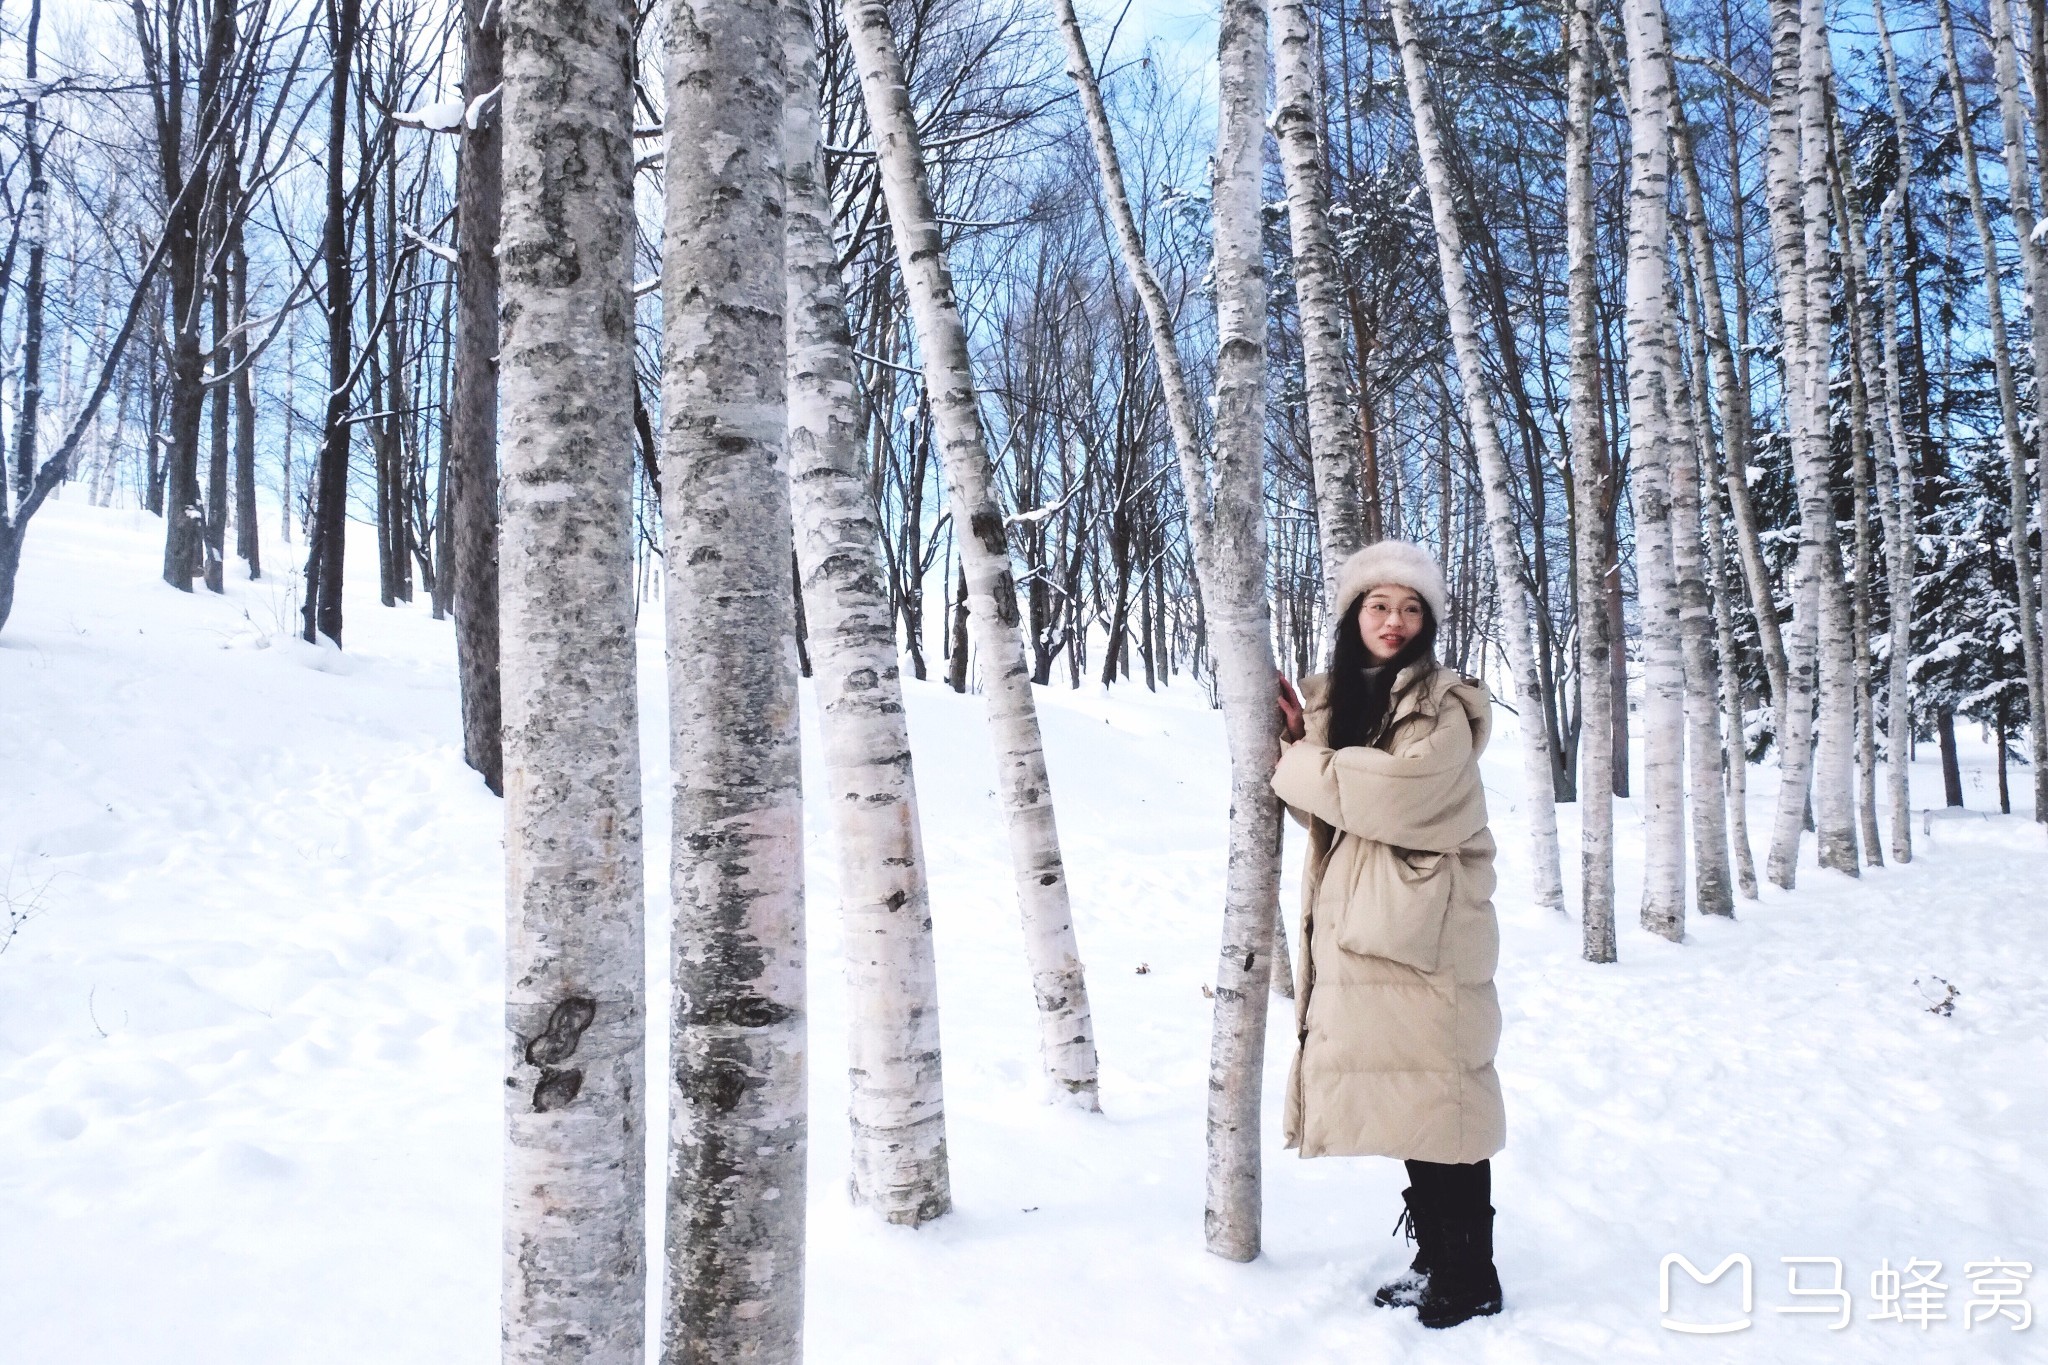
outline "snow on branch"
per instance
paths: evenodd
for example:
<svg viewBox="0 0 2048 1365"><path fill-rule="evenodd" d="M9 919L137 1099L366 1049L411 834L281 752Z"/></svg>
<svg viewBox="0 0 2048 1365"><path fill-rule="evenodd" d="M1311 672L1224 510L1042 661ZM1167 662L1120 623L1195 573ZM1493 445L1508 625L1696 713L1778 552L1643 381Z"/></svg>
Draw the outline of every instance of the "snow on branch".
<svg viewBox="0 0 2048 1365"><path fill-rule="evenodd" d="M459 257L455 249L425 236L411 224L402 224L401 229L403 235L429 254L452 265L459 264Z"/></svg>
<svg viewBox="0 0 2048 1365"><path fill-rule="evenodd" d="M458 130L464 119L465 105L459 100L433 102L414 110L392 115L392 121L401 125L441 133L452 133Z"/></svg>
<svg viewBox="0 0 2048 1365"><path fill-rule="evenodd" d="M479 127L481 117L487 105L498 98L504 89L502 83L479 95L469 103L463 117L465 126L473 131Z"/></svg>
<svg viewBox="0 0 2048 1365"><path fill-rule="evenodd" d="M1084 485L1084 481L1068 489L1053 501L1037 508L1008 515L1004 518L1005 526L1029 525L1036 524L1060 513L1077 494Z"/></svg>

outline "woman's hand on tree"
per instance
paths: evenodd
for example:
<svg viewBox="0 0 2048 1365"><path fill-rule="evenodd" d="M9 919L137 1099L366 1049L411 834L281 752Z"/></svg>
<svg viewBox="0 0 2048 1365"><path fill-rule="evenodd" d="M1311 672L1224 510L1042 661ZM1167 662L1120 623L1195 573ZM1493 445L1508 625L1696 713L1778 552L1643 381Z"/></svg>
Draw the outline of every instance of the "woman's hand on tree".
<svg viewBox="0 0 2048 1365"><path fill-rule="evenodd" d="M1282 737L1284 741L1297 741L1305 738L1305 725L1303 705L1292 684L1283 673L1277 673L1278 689L1277 703L1282 715Z"/></svg>

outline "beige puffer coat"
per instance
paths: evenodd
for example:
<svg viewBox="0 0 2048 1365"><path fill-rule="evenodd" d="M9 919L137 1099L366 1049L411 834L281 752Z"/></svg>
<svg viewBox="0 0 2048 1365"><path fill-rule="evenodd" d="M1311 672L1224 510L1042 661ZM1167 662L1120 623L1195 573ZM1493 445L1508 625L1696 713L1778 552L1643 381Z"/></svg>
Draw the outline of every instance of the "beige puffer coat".
<svg viewBox="0 0 2048 1365"><path fill-rule="evenodd" d="M1303 682L1306 739L1286 745L1270 784L1311 837L1303 879L1296 998L1297 1045L1283 1117L1286 1142L1303 1156L1374 1154L1444 1163L1476 1163L1505 1145L1504 1101L1493 1063L1502 1021L1493 979L1500 938L1492 902L1495 854L1477 762L1490 734L1491 697L1484 685L1424 660L1397 679L1397 695L1421 669L1433 670L1429 680L1395 705L1396 727L1386 748L1326 748L1329 716L1327 674Z"/></svg>

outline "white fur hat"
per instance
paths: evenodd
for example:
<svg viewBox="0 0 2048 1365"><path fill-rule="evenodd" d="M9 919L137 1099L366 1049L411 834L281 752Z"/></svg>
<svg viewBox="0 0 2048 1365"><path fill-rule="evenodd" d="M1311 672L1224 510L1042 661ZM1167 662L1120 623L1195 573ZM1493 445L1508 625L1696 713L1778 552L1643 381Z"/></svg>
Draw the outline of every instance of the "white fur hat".
<svg viewBox="0 0 2048 1365"><path fill-rule="evenodd" d="M1429 551L1417 543L1383 539L1352 554L1339 569L1337 602L1340 616L1349 611L1358 598L1379 585L1394 584L1411 589L1427 603L1440 629L1447 623L1448 594L1444 574Z"/></svg>

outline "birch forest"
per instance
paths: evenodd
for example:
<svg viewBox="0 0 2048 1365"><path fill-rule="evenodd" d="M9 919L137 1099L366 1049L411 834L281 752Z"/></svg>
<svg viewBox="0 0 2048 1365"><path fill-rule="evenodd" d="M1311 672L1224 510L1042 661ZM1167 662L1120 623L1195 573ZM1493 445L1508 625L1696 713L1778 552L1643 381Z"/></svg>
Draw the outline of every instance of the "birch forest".
<svg viewBox="0 0 2048 1365"><path fill-rule="evenodd" d="M1206 1183L1184 1234L1233 1262L1259 1257L1269 1001L1292 988L1273 688L1326 667L1337 564L1381 538L1428 546L1450 582L1438 655L1493 691L1518 885L1598 965L1759 901L1910 863L1938 812L2048 813L2048 0L1220 0L1212 8L1045 0L3 0L0 37L0 647L58 501L144 514L168 591L201 595L271 584L293 635L347 669L367 612L444 621L472 783L502 799L507 879L503 1078L476 1078L504 1107L502 1346L505 1361L796 1361L804 1355L807 1151L828 1125L852 1147L846 1196L869 1217L916 1229L954 1211L939 1009L944 860L916 779L948 754L910 743L904 689L943 683L982 718L1033 1029L1011 1040L1046 1105L1098 1123L1124 1070L1090 996L1092 898L1045 735L1063 694L1185 691L1221 714L1229 762L1227 875L1205 890ZM807 1027L806 947L828 917L848 957L845 1035ZM666 636L665 691L635 697L635 638ZM810 1073L849 1073L848 1113L812 1112ZM805 887L805 840L825 839L834 882ZM1964 787L1969 745L1988 745L1996 789Z"/></svg>

